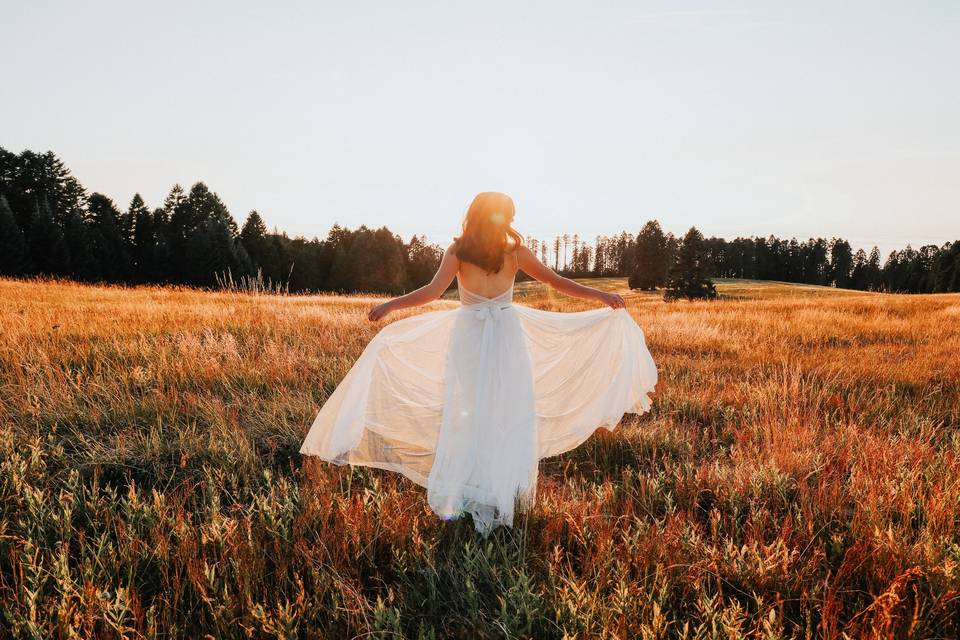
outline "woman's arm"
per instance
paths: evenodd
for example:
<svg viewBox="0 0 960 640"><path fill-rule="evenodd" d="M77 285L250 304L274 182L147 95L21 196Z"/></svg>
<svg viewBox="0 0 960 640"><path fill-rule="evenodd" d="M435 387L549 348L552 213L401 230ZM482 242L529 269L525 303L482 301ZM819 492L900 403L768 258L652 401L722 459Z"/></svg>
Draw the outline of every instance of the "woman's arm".
<svg viewBox="0 0 960 640"><path fill-rule="evenodd" d="M379 320L390 312L405 308L418 306L437 299L450 285L459 268L459 260L455 253L454 244L451 244L444 253L440 264L431 282L409 293L390 300L375 307L368 314L368 319L372 321Z"/></svg>
<svg viewBox="0 0 960 640"><path fill-rule="evenodd" d="M532 277L545 283L564 294L579 298L595 300L607 305L614 309L625 307L625 303L620 295L603 291L582 285L558 274L540 261L527 247L521 247L518 251L518 262L520 269Z"/></svg>

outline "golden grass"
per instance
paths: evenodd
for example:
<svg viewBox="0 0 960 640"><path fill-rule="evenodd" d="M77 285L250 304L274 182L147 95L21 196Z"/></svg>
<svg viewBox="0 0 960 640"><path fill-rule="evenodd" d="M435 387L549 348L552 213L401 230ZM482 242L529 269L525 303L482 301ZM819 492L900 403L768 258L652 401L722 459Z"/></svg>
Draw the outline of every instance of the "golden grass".
<svg viewBox="0 0 960 640"><path fill-rule="evenodd" d="M53 282L0 281L0 623L10 637L534 637L538 638L957 637L960 627L960 295L892 296L786 284L719 281L720 302L664 303L657 294L627 293L623 279L588 282L623 292L657 362L662 380L650 415L628 416L613 434L602 429L581 448L542 462L537 508L482 542L468 521L443 524L427 508L422 489L388 471L337 467L296 453L315 412L378 328L364 318L375 297L277 297L157 288L122 289ZM547 291L536 283L517 283L517 300L538 307L573 311L591 306ZM452 308L457 303L445 299L430 308Z"/></svg>

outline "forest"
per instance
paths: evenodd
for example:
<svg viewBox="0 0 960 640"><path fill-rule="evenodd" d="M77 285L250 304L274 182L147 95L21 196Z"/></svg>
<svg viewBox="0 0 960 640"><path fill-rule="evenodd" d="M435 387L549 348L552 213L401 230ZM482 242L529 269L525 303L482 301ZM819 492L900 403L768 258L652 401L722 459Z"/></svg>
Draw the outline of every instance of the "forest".
<svg viewBox="0 0 960 640"><path fill-rule="evenodd" d="M187 190L176 183L160 206L152 208L137 193L124 209L103 193L89 193L54 153L26 151L17 154L0 148L0 274L10 276L55 276L89 282L128 284L176 284L200 287L240 286L291 292L368 292L397 294L414 289L431 280L443 250L417 234L406 241L385 227L348 229L335 223L324 239L296 237L269 228L258 211L250 211L240 226L217 194L200 181ZM882 263L878 249L853 251L849 242L841 238L780 239L774 236L727 239L704 236L694 227L680 238L664 231L655 219L639 225L640 231L588 239L565 233L549 239L526 237L527 244L542 261L568 277L628 277L631 288L650 290L675 286L680 279L695 282L713 277L760 279L886 292L921 293L960 291L960 241L892 251Z"/></svg>

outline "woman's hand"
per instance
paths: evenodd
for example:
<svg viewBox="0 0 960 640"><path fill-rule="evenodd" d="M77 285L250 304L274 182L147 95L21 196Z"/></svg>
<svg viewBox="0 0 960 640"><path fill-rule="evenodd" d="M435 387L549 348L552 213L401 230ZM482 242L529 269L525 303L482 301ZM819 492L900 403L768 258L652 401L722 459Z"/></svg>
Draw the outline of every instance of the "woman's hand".
<svg viewBox="0 0 960 640"><path fill-rule="evenodd" d="M614 309L625 308L625 302L621 296L614 293L600 292L600 301Z"/></svg>
<svg viewBox="0 0 960 640"><path fill-rule="evenodd" d="M368 320L372 321L376 321L386 316L392 309L390 300L375 307L368 312Z"/></svg>

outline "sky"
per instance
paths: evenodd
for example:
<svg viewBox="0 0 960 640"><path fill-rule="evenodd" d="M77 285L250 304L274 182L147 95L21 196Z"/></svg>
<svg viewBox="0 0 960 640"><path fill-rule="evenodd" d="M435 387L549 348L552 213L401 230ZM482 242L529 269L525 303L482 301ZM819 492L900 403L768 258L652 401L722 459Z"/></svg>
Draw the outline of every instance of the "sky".
<svg viewBox="0 0 960 640"><path fill-rule="evenodd" d="M510 193L517 205L516 229L540 240L567 232L585 237L637 230L650 218L678 236L695 224L706 236L847 237L856 248L877 245L884 251L960 239L960 5L956 2L456 2L164 2L17 2L2 0L0 145L10 151L54 151L89 190L103 192L124 208L136 191L157 207L174 183L204 182L223 199L239 222L255 208L271 226L295 235L324 237L332 225L388 227L406 239L416 232L444 245L456 234L472 197L481 190Z"/></svg>

